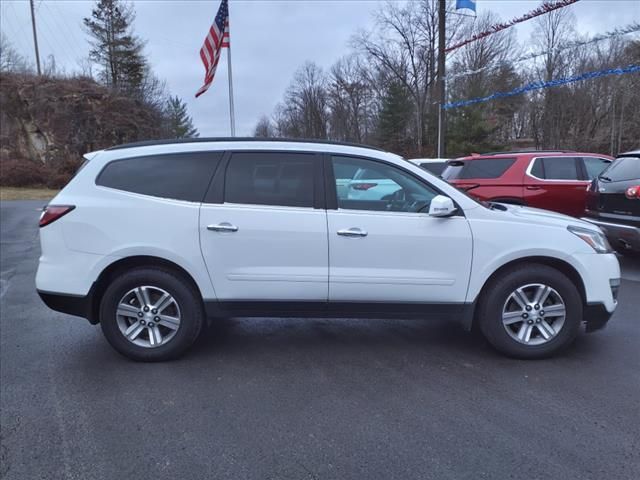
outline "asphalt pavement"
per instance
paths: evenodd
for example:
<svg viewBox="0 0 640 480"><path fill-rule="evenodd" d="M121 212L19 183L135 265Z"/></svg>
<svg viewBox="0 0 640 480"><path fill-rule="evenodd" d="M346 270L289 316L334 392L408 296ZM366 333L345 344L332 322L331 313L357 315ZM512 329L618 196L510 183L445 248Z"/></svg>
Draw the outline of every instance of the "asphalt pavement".
<svg viewBox="0 0 640 480"><path fill-rule="evenodd" d="M0 207L0 407L0 478L5 479L386 479L640 479L640 263L624 259L619 308L605 330L581 337L567 353L545 361L518 361L499 356L481 339L445 322L382 320L233 319L219 321L207 331L183 360L158 364L134 363L116 354L102 337L100 329L79 318L50 311L35 293L34 278L39 252L36 211L44 202L1 202Z"/></svg>

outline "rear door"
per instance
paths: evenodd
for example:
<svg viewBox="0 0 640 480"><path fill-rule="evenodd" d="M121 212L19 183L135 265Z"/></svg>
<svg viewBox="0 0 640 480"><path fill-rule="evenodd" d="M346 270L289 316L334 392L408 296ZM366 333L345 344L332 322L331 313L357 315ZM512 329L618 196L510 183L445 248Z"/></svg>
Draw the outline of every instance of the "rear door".
<svg viewBox="0 0 640 480"><path fill-rule="evenodd" d="M252 302L293 300L326 302L328 291L328 250L326 216L323 204L322 157L312 153L270 152L237 152L227 155L215 177L200 211L200 228L201 248L218 300L222 302Z"/></svg>
<svg viewBox="0 0 640 480"><path fill-rule="evenodd" d="M412 306L428 303L455 305L464 303L471 265L472 239L468 223L462 215L445 218L434 218L427 215L429 202L439 192L411 174L393 165L367 158L343 156L332 156L329 169L343 177L350 171L355 173L365 168L379 179L397 186L393 193L380 192L380 196L358 199L352 198L343 190L327 185L328 204L337 208L327 210L330 267L329 282L329 298L332 303L348 302L362 309L368 308L375 315L378 303L410 303L401 307L403 312L409 312ZM339 187L338 179L329 174L328 182Z"/></svg>
<svg viewBox="0 0 640 480"><path fill-rule="evenodd" d="M581 158L565 156L551 157L534 157L527 170L524 182L524 198L527 205L532 207L555 211L573 216L581 216L585 209L587 181L582 178Z"/></svg>

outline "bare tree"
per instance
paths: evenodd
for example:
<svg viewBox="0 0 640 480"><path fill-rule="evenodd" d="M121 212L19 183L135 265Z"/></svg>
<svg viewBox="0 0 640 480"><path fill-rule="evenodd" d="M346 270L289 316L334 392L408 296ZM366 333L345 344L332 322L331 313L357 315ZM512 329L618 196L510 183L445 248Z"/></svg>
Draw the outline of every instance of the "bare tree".
<svg viewBox="0 0 640 480"><path fill-rule="evenodd" d="M264 118L257 125L256 134L324 138L370 143L408 155L433 154L436 136L437 101L436 80L437 76L438 0L417 0L410 2L387 3L376 15L376 29L356 35L352 43L354 51L337 61L326 75L316 64L308 63L298 70L271 120ZM615 153L623 149L636 147L640 134L640 75L604 77L501 98L451 110L448 116L448 150L461 154L490 149L527 147L566 148ZM447 55L449 99L460 100L509 91L532 82L547 81L587 72L640 63L640 42L627 35L576 47L574 40L580 40L573 30L574 19L569 9L561 9L537 18L531 44L532 51L545 53L524 60L513 29L498 32L457 49ZM472 21L456 15L447 15L447 42L468 38L481 31L487 30L500 21L499 15L489 12Z"/></svg>
<svg viewBox="0 0 640 480"><path fill-rule="evenodd" d="M328 94L330 114L330 137L338 140L362 142L369 136L371 129L370 117L374 108L372 104L374 94L371 88L365 67L357 55L351 55L341 59L332 67L328 89Z"/></svg>
<svg viewBox="0 0 640 480"><path fill-rule="evenodd" d="M435 91L435 81L437 77L438 0L422 0L418 2L409 2L405 4L387 3L376 15L376 26L372 32L360 33L354 40L354 45L370 58L375 67L387 74L387 78L404 86L410 94L414 104L414 137L417 149L421 151L423 147L425 131L437 112L434 107ZM460 18L449 14L447 25L447 37L450 39L454 37L461 22Z"/></svg>
<svg viewBox="0 0 640 480"><path fill-rule="evenodd" d="M254 137L267 138L272 138L277 136L275 130L273 123L267 116L263 115L259 120L254 130Z"/></svg>
<svg viewBox="0 0 640 480"><path fill-rule="evenodd" d="M535 30L532 37L533 44L546 53L543 57L542 67L537 68L536 75L540 80L548 81L566 75L569 70L567 51L559 48L575 35L574 30L575 18L569 9L558 9L539 17L535 21ZM561 127L567 123L562 119L564 112L562 102L564 94L563 88L551 90L545 90L539 94L544 98L538 109L534 111L534 135L537 145L547 148L560 148L566 133Z"/></svg>
<svg viewBox="0 0 640 480"><path fill-rule="evenodd" d="M286 93L283 102L278 106L276 116L279 135L296 138L327 138L328 130L328 101L326 89L327 79L322 69L312 62L308 62L297 71Z"/></svg>
<svg viewBox="0 0 640 480"><path fill-rule="evenodd" d="M0 72L8 72L25 73L30 70L28 63L16 50L4 33L0 32Z"/></svg>

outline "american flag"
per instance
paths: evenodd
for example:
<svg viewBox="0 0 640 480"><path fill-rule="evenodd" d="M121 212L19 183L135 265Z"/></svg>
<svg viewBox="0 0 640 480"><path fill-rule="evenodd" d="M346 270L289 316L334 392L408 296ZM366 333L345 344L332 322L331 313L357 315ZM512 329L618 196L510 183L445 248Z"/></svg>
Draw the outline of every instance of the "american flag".
<svg viewBox="0 0 640 480"><path fill-rule="evenodd" d="M195 96L197 97L206 92L213 81L215 73L220 57L222 49L230 46L228 0L222 0L216 16L200 51L200 55L205 69L205 77L204 84L198 91Z"/></svg>

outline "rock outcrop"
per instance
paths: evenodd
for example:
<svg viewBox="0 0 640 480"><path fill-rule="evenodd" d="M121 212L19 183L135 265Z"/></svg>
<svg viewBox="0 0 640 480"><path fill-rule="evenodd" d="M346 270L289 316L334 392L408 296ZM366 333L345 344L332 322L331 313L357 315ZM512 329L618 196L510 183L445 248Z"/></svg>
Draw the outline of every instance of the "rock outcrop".
<svg viewBox="0 0 640 480"><path fill-rule="evenodd" d="M82 155L87 152L126 142L163 137L163 117L159 110L144 103L107 88L88 78L77 78L65 79L3 73L0 76L0 185L11 186L28 186L43 185L58 187L65 183L81 162Z"/></svg>

